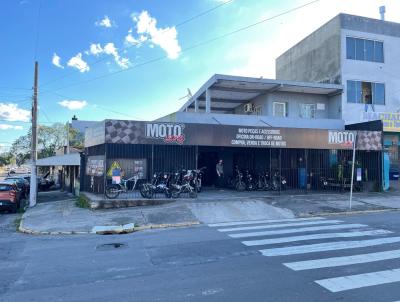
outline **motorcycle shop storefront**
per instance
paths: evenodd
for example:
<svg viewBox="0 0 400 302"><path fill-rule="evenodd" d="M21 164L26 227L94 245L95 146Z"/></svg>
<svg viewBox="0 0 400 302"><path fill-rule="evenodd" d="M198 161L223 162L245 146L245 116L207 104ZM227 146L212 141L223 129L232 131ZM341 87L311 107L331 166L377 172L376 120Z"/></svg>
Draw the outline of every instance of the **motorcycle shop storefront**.
<svg viewBox="0 0 400 302"><path fill-rule="evenodd" d="M382 186L382 137L380 131L357 131L287 128L255 127L224 125L141 122L135 121L105 120L93 128L88 129L85 136L86 160L84 170L84 190L102 194L106 184L111 182L113 166L118 165L123 172L122 177L129 178L137 172L142 180L149 180L154 172L175 172L182 169L194 169L205 167L204 186L214 186L216 179L216 171L215 166L219 159L224 160L225 186L229 185L235 177L236 166L242 171L249 171L256 182L259 175L267 175L271 178L275 175L280 175L285 178L287 192L291 193L309 191L344 191L350 188L353 148L354 142L356 151L354 176L355 188L361 190L380 190Z"/></svg>

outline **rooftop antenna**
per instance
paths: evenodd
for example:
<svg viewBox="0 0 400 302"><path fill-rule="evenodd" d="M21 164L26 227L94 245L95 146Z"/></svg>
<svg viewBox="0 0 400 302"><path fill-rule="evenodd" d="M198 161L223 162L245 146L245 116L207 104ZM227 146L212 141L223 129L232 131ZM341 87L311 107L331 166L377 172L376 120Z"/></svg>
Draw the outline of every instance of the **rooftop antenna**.
<svg viewBox="0 0 400 302"><path fill-rule="evenodd" d="M187 90L187 95L184 96L178 99L178 100L187 99L188 101L192 98L192 94L190 89L188 87ZM186 113L188 111L188 107L186 107L185 109Z"/></svg>
<svg viewBox="0 0 400 302"><path fill-rule="evenodd" d="M188 100L192 98L192 94L190 89L188 87L187 90L187 94L184 96L178 99L181 100L187 98Z"/></svg>
<svg viewBox="0 0 400 302"><path fill-rule="evenodd" d="M380 15L380 19L383 21L385 21L385 14L386 10L385 6L380 6L379 9Z"/></svg>

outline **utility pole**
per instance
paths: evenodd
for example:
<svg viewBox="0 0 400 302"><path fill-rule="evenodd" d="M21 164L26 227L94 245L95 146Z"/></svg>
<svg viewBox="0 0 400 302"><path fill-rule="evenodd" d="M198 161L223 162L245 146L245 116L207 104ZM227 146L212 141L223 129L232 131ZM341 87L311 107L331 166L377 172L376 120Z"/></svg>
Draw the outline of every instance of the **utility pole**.
<svg viewBox="0 0 400 302"><path fill-rule="evenodd" d="M355 132L354 137L353 146L352 161L351 178L350 190L349 207L350 212L352 209L352 204L353 190L354 178L355 160L356 149L357 137L357 132Z"/></svg>
<svg viewBox="0 0 400 302"><path fill-rule="evenodd" d="M33 89L34 91L33 95L32 114L32 124L31 147L31 160L32 164L31 168L30 187L30 195L29 206L32 207L36 205L37 195L37 168L36 164L37 156L37 122L38 88L38 63L36 60L35 64L34 79L34 85Z"/></svg>

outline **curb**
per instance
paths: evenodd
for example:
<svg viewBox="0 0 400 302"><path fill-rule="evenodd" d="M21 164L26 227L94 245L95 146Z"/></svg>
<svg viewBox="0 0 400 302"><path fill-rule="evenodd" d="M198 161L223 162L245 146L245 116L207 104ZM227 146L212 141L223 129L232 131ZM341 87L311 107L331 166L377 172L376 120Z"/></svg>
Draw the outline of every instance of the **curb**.
<svg viewBox="0 0 400 302"><path fill-rule="evenodd" d="M395 212L400 211L400 209L392 208L388 209L373 210L357 211L353 211L333 212L325 212L309 214L300 214L295 216L299 218L302 217L311 217L328 216L332 216L349 215L368 214L374 213L389 212Z"/></svg>
<svg viewBox="0 0 400 302"><path fill-rule="evenodd" d="M187 227L195 225L199 225L201 223L198 221L193 221L181 223L165 224L154 224L145 226L141 226L133 228L130 232L124 232L116 231L115 233L111 232L108 232L104 234L95 233L91 231L51 231L53 232L45 231L39 231L28 229L23 226L23 220L22 218L18 231L25 234L34 235L80 235L89 234L94 235L117 234L125 234L143 230L156 229L176 227Z"/></svg>
<svg viewBox="0 0 400 302"><path fill-rule="evenodd" d="M198 221L192 221L188 222L180 223L162 224L155 224L144 226L138 227L134 229L138 231L144 230L153 229L165 228L178 227L187 227L202 224Z"/></svg>

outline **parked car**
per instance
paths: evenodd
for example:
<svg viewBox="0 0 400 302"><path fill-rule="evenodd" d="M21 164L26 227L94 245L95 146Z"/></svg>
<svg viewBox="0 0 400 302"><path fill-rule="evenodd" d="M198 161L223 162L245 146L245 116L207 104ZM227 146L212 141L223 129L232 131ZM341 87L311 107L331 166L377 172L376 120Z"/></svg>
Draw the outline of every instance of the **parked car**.
<svg viewBox="0 0 400 302"><path fill-rule="evenodd" d="M0 209L5 210L11 211L12 213L16 213L17 211L21 206L21 191L20 191L14 181L4 181L0 182Z"/></svg>
<svg viewBox="0 0 400 302"><path fill-rule="evenodd" d="M37 176L37 183L38 191L47 191L56 183L52 179L47 176L49 176L49 172L42 176ZM19 176L22 177L29 182L27 183L30 184L31 175L22 175L24 176Z"/></svg>
<svg viewBox="0 0 400 302"><path fill-rule="evenodd" d="M55 184L54 180L49 177L50 173L51 172L47 172L44 176L38 178L40 178L38 181L38 187L39 191L47 191Z"/></svg>
<svg viewBox="0 0 400 302"><path fill-rule="evenodd" d="M28 194L29 196L30 188L30 184L28 180L21 176L10 176L5 178L6 181L11 181L15 182L17 186L21 191L22 198L27 198Z"/></svg>

